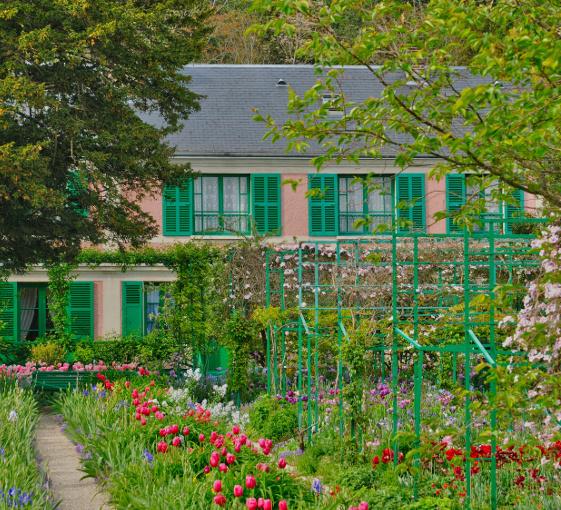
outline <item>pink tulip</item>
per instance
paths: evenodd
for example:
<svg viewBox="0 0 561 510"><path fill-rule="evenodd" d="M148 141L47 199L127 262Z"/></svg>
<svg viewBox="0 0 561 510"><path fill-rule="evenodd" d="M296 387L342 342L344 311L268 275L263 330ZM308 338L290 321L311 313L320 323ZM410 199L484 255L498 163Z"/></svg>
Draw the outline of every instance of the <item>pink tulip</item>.
<svg viewBox="0 0 561 510"><path fill-rule="evenodd" d="M166 452L168 448L168 444L164 441L160 441L157 445L157 451L163 453L165 453Z"/></svg>
<svg viewBox="0 0 561 510"><path fill-rule="evenodd" d="M281 469L285 469L287 465L285 458L280 458L278 462L278 467Z"/></svg>
<svg viewBox="0 0 561 510"><path fill-rule="evenodd" d="M160 421L164 419L164 417L165 417L163 413L159 411L157 411L154 413L154 417L158 420Z"/></svg>
<svg viewBox="0 0 561 510"><path fill-rule="evenodd" d="M183 435L187 436L188 435L190 434L190 430L189 427L185 426L182 431Z"/></svg>
<svg viewBox="0 0 561 510"><path fill-rule="evenodd" d="M278 510L288 510L288 505L286 500L280 500L278 504Z"/></svg>
<svg viewBox="0 0 561 510"><path fill-rule="evenodd" d="M263 510L272 510L272 501L269 499L265 499L263 503Z"/></svg>
<svg viewBox="0 0 561 510"><path fill-rule="evenodd" d="M235 462L236 458L233 454L229 453L226 456L226 460L227 464L233 464Z"/></svg>
<svg viewBox="0 0 561 510"><path fill-rule="evenodd" d="M220 506L224 506L226 503L226 498L223 494L219 494L215 496L213 500L216 505Z"/></svg>
<svg viewBox="0 0 561 510"><path fill-rule="evenodd" d="M205 440L205 435L201 433L200 433L198 437L198 438L200 442L204 442Z"/></svg>
<svg viewBox="0 0 561 510"><path fill-rule="evenodd" d="M170 432L173 434L178 434L179 430L179 428L177 424L172 424L170 428Z"/></svg>
<svg viewBox="0 0 561 510"><path fill-rule="evenodd" d="M222 490L222 484L221 480L215 480L213 484L213 486L212 490L217 493L221 492Z"/></svg>
<svg viewBox="0 0 561 510"><path fill-rule="evenodd" d="M219 465L220 461L220 455L217 453L219 452L213 451L210 457L210 464L212 467L216 467Z"/></svg>
<svg viewBox="0 0 561 510"><path fill-rule="evenodd" d="M228 467L225 463L220 463L219 466L219 471L222 472L227 472L229 468Z"/></svg>
<svg viewBox="0 0 561 510"><path fill-rule="evenodd" d="M234 425L232 429L232 433L235 435L238 435L240 432L240 427L238 425Z"/></svg>
<svg viewBox="0 0 561 510"><path fill-rule="evenodd" d="M204 473L206 474L210 473L211 469L211 467L207 465L206 465L203 470Z"/></svg>
<svg viewBox="0 0 561 510"><path fill-rule="evenodd" d="M369 510L369 507L368 502L364 501L361 501L358 506L358 510Z"/></svg>
<svg viewBox="0 0 561 510"><path fill-rule="evenodd" d="M140 421L142 426L145 426L147 423L146 419L143 417L142 416Z"/></svg>
<svg viewBox="0 0 561 510"><path fill-rule="evenodd" d="M258 503L256 499L252 497L253 498L250 498L246 499L246 506L248 509L249 510L256 510L258 507Z"/></svg>
<svg viewBox="0 0 561 510"><path fill-rule="evenodd" d="M216 431L212 431L210 435L210 442L212 442L212 443L217 439L218 435Z"/></svg>
<svg viewBox="0 0 561 510"><path fill-rule="evenodd" d="M256 480L254 476L250 475L247 475L246 478L245 484L248 489L252 489L255 488L256 484Z"/></svg>
<svg viewBox="0 0 561 510"><path fill-rule="evenodd" d="M175 447L179 447L181 444L181 438L179 436L175 436L172 440L172 445Z"/></svg>
<svg viewBox="0 0 561 510"><path fill-rule="evenodd" d="M263 508L264 504L264 499L262 498L258 498L258 508Z"/></svg>
<svg viewBox="0 0 561 510"><path fill-rule="evenodd" d="M234 497L238 498L243 496L243 487L240 485L235 485L233 490L234 496Z"/></svg>

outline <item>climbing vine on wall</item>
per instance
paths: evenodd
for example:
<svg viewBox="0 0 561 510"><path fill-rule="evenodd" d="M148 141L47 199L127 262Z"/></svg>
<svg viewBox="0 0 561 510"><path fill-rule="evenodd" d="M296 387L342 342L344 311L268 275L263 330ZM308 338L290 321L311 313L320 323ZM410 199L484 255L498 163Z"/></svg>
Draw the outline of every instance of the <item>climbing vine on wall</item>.
<svg viewBox="0 0 561 510"><path fill-rule="evenodd" d="M52 335L56 341L67 349L71 340L69 322L68 310L70 286L72 282L76 277L76 264L63 262L55 264L49 266L47 272L49 280L49 311L53 324L53 328Z"/></svg>

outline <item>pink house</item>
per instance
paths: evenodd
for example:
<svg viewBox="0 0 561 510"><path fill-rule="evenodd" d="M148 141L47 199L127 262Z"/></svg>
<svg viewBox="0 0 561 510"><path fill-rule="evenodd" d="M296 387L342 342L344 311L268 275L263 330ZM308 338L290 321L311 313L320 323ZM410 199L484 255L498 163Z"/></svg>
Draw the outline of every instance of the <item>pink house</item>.
<svg viewBox="0 0 561 510"><path fill-rule="evenodd" d="M397 217L404 221L404 228L432 233L447 233L457 228L451 220L435 221L434 214L463 202L467 187L464 175L438 181L428 176L435 159L421 158L403 172L394 165L391 151L379 159L365 160L356 165L350 163L327 166L318 175L309 160L321 150L313 142L307 155L287 153L285 142L272 143L263 139L266 127L252 119L254 107L281 122L287 118L288 85L300 93L308 89L318 80L311 65L192 65L184 70L192 79L191 88L202 95L201 110L190 117L181 132L170 137L170 143L176 147L175 162L190 162L197 176L180 187L165 187L160 196L142 201L143 208L151 214L159 226L159 233L152 241L154 246L199 239L222 243L253 234L267 235L272 242L369 236L378 224L389 224ZM146 333L151 327L149 317L158 311L159 283L173 280L174 274L162 267L138 267L123 273L118 266L102 265L95 268L81 267L71 293L71 313L75 319L77 335L99 337L131 332ZM5 314L9 320L3 335L24 340L42 336L50 327L46 270L39 266L25 275L13 275L0 289L0 293L11 306ZM380 93L381 87L364 68L350 67L345 70L344 93L353 100L361 100ZM538 208L535 197L518 195L521 205L528 210ZM498 205L494 214L501 215L508 229L509 206ZM396 203L409 202L411 206L397 211ZM355 221L367 217L370 223ZM307 196L309 189L318 191Z"/></svg>

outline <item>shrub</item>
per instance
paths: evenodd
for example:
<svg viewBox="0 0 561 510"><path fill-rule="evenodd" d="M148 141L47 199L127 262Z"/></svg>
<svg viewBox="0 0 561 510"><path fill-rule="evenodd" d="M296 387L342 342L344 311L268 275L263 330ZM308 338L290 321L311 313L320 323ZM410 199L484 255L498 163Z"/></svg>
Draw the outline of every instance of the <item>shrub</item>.
<svg viewBox="0 0 561 510"><path fill-rule="evenodd" d="M65 355L65 349L57 343L52 341L41 343L37 343L31 347L31 360L35 362L43 362L49 365L53 365L63 362Z"/></svg>
<svg viewBox="0 0 561 510"><path fill-rule="evenodd" d="M251 428L258 434L268 437L274 441L288 438L294 434L298 427L297 407L294 405L267 395L263 395L256 400L249 413L249 423Z"/></svg>
<svg viewBox="0 0 561 510"><path fill-rule="evenodd" d="M30 353L30 344L27 342L15 342L11 340L0 338L0 364L4 364L8 365L15 364L24 364L28 358Z"/></svg>

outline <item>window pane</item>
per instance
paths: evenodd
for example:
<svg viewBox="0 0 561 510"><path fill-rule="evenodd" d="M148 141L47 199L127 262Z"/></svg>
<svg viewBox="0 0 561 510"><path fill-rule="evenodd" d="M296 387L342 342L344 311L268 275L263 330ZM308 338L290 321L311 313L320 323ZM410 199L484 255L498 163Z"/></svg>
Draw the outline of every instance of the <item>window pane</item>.
<svg viewBox="0 0 561 510"><path fill-rule="evenodd" d="M363 182L356 181L355 177L350 176L339 178L339 229L341 234L358 233L363 233L363 226L355 227L354 224L356 220L364 217L364 201Z"/></svg>
<svg viewBox="0 0 561 510"><path fill-rule="evenodd" d="M393 205L392 188L392 177L374 177L369 182L368 207L369 216L371 220L370 229L372 230L377 226L383 224L390 225L392 220Z"/></svg>
<svg viewBox="0 0 561 510"><path fill-rule="evenodd" d="M156 327L157 323L157 319L160 313L160 289L159 285L150 284L146 286L145 291L146 301L145 312L146 332L149 333Z"/></svg>
<svg viewBox="0 0 561 510"><path fill-rule="evenodd" d="M219 199L218 176L200 176L195 182L195 231L200 233L209 232L215 232L219 230Z"/></svg>

